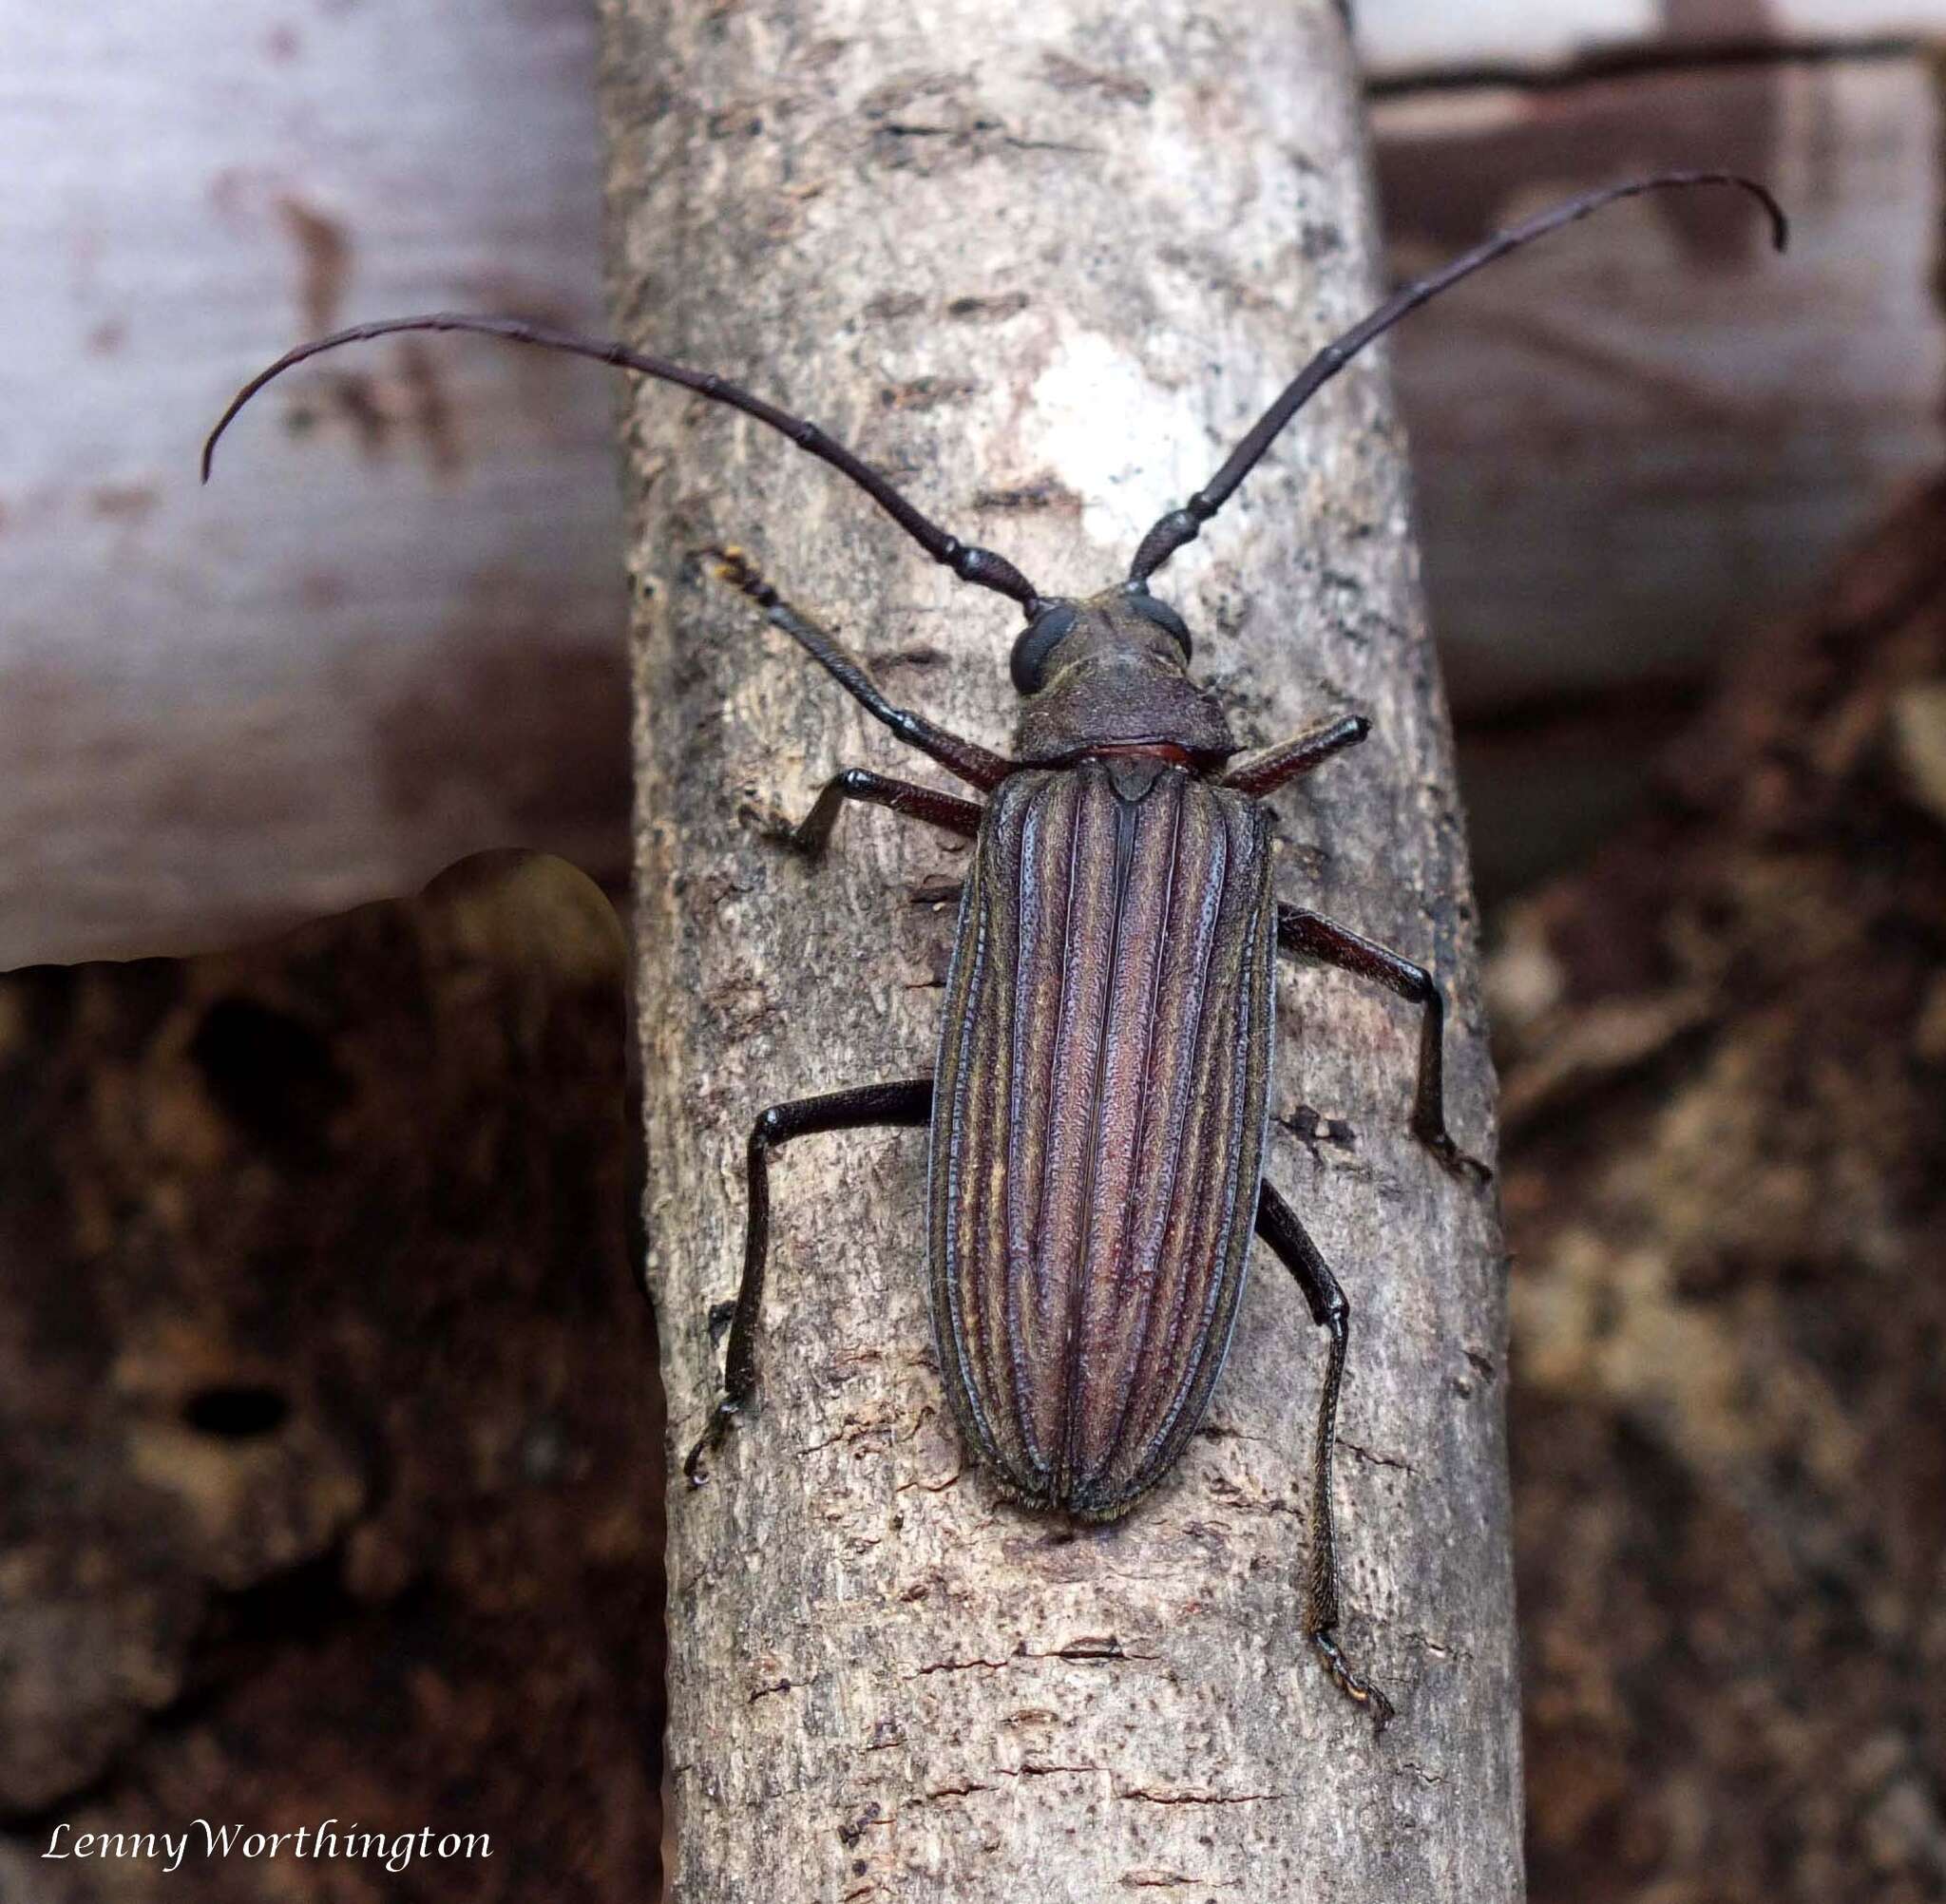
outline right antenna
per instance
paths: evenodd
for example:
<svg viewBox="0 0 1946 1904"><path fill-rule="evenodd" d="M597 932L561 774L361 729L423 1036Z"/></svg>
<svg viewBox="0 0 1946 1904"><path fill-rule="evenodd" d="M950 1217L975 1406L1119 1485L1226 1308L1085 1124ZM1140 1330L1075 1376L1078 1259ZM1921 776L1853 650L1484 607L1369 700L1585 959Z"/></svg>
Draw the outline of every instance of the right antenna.
<svg viewBox="0 0 1946 1904"><path fill-rule="evenodd" d="M1649 176L1592 191L1549 209L1495 235L1430 275L1407 284L1314 356L1251 428L1209 484L1179 507L1161 517L1143 538L1132 563L1129 580L1142 584L1179 549L1196 538L1203 524L1214 516L1307 400L1349 361L1402 318L1469 276L1513 251L1616 200L1660 190L1704 185L1728 185L1747 193L1762 205L1770 221L1775 248L1782 253L1788 240L1788 219L1766 187L1745 176L1720 171L1676 171Z"/></svg>

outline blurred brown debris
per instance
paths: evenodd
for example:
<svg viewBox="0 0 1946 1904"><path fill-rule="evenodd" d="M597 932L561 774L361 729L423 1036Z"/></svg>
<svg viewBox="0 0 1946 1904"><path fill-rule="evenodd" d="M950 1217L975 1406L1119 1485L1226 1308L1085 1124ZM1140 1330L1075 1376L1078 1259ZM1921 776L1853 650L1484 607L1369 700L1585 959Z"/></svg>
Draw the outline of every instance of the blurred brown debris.
<svg viewBox="0 0 1946 1904"><path fill-rule="evenodd" d="M413 901L370 906L253 950L187 961L32 968L0 979L0 1114L7 1134L0 1221L0 1893L12 1904L194 1894L203 1900L608 1899L647 1894L658 1847L660 1432L649 1317L628 1264L622 934L599 889L561 861L500 853L463 863ZM192 1856L173 1878L156 1862L45 1861L51 1830L180 1831L198 1816L265 1832L309 1826L491 1834L495 1856L464 1866Z"/></svg>
<svg viewBox="0 0 1946 1904"><path fill-rule="evenodd" d="M1657 810L1573 876L1518 907L1490 977L1504 1039L1505 1197L1514 1250L1516 1503L1526 1683L1533 1897L1544 1904L1917 1904L1946 1895L1946 481L1917 494L1846 560L1813 609L1753 645L1675 758Z"/></svg>

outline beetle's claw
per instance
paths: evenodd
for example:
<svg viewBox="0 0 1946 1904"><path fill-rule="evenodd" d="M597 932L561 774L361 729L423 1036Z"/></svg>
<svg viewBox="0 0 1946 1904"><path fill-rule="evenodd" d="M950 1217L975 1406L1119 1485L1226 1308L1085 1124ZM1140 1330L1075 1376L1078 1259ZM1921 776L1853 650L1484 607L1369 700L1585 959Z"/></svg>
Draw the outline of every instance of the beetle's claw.
<svg viewBox="0 0 1946 1904"><path fill-rule="evenodd" d="M1421 1140L1450 1174L1478 1188L1482 1188L1492 1181L1494 1172L1487 1165L1468 1153L1461 1152L1443 1129L1417 1132Z"/></svg>
<svg viewBox="0 0 1946 1904"><path fill-rule="evenodd" d="M1393 1704L1379 1686L1354 1669L1345 1658L1328 1628L1321 1628L1309 1636L1320 1652L1334 1683L1346 1697L1368 1709L1373 1720L1375 1736L1382 1735L1396 1712Z"/></svg>
<svg viewBox="0 0 1946 1904"><path fill-rule="evenodd" d="M732 1423L740 1412L739 1404L726 1396L715 1405L706 1428L690 1451L683 1463L683 1472L689 1487L693 1490L706 1486L709 1476L702 1465L704 1455L713 1453L722 1442Z"/></svg>
<svg viewBox="0 0 1946 1904"><path fill-rule="evenodd" d="M795 824L777 807L753 797L739 799L735 809L735 816L767 843L789 845L794 843Z"/></svg>
<svg viewBox="0 0 1946 1904"><path fill-rule="evenodd" d="M754 595L766 585L762 574L745 550L735 544L711 545L697 553L709 561L717 580L749 595Z"/></svg>
<svg viewBox="0 0 1946 1904"><path fill-rule="evenodd" d="M823 859L826 844L824 839L807 835L804 822L794 822L778 808L746 797L736 808L736 814L765 844L783 848L813 864Z"/></svg>

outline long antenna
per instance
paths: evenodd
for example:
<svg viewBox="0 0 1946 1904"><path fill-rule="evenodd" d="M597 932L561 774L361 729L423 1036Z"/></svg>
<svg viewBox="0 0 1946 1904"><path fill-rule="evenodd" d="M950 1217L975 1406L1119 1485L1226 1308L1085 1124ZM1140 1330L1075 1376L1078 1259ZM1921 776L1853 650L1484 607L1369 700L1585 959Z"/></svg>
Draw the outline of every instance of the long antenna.
<svg viewBox="0 0 1946 1904"><path fill-rule="evenodd" d="M202 481L208 482L215 447L233 419L260 390L293 367L341 346L403 333L427 331L477 333L518 343L576 354L679 386L745 413L789 438L799 448L831 466L859 486L938 562L948 567L961 580L1011 598L1032 615L1041 603L1037 590L1012 563L991 551L963 543L916 508L879 472L811 423L782 410L726 380L633 349L618 341L597 339L507 316L441 313L377 321L349 328L297 346L258 373L237 392L205 441L201 455Z"/></svg>
<svg viewBox="0 0 1946 1904"><path fill-rule="evenodd" d="M1592 191L1557 205L1497 234L1433 273L1406 285L1320 352L1305 367L1241 442L1209 484L1183 505L1159 519L1141 541L1131 566L1130 581L1143 582L1198 532L1222 506L1288 423L1317 390L1357 354L1404 316L1477 271L1515 250L1618 200L1664 189L1706 185L1729 185L1752 195L1768 214L1775 249L1783 252L1788 239L1788 219L1767 188L1746 177L1721 171L1675 171L1645 177Z"/></svg>

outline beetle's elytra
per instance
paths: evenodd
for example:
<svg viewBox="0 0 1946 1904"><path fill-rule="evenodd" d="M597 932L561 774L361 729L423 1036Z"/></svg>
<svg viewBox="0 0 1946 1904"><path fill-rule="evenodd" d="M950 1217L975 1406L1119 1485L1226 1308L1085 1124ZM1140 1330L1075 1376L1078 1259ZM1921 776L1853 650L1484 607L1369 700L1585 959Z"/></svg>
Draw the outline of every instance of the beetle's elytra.
<svg viewBox="0 0 1946 1904"><path fill-rule="evenodd" d="M1190 679L1191 634L1178 613L1148 592L1150 577L1214 515L1312 392L1402 316L1503 254L1620 198L1670 187L1724 183L1754 195L1784 248L1785 219L1765 187L1727 172L1676 172L1634 180L1577 198L1499 234L1395 295L1309 361L1201 491L1149 530L1122 584L1085 600L1043 597L1004 557L960 543L822 430L718 378L630 349L500 317L447 314L371 323L299 346L243 387L211 434L202 462L243 403L283 370L337 345L408 330L470 330L596 358L689 390L750 414L848 476L956 576L1019 601L1028 620L1012 652L1012 681L1024 697L1012 756L1000 756L892 705L835 638L778 596L737 551L714 551L719 570L892 732L989 798L984 805L854 768L830 781L789 841L816 859L846 801L874 803L973 840L934 1076L778 1104L758 1116L748 1142L749 1209L743 1278L730 1318L724 1393L684 1466L692 1481L756 1390L755 1336L768 1251L768 1155L792 1137L870 1125L929 1125L930 1293L939 1364L962 1436L1004 1493L1026 1504L1098 1520L1118 1516L1170 1471L1206 1411L1231 1336L1253 1234L1289 1267L1329 1345L1312 1461L1313 1542L1305 1627L1339 1687L1384 1724L1390 1703L1341 1652L1331 1499L1335 1416L1349 1335L1346 1299L1297 1216L1262 1176L1274 1026L1274 964L1283 951L1384 983L1421 1014L1413 1133L1456 1176L1487 1177L1448 1135L1442 1104L1442 995L1422 967L1320 916L1275 901L1266 796L1365 737L1366 721L1347 714L1241 762L1221 706Z"/></svg>
<svg viewBox="0 0 1946 1904"><path fill-rule="evenodd" d="M966 1441L1012 1496L1090 1518L1114 1517L1169 1470L1201 1418L1231 1332L1261 1176L1274 1014L1274 944L1268 812L1254 801L1150 754L1012 774L996 792L976 847L946 996L930 1167L932 1294L948 1387Z"/></svg>

